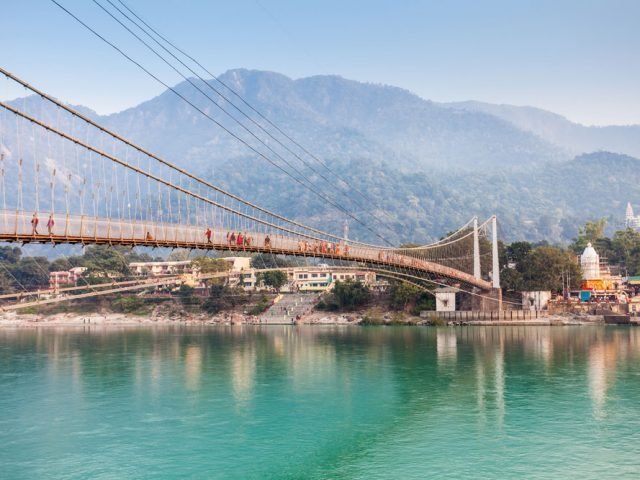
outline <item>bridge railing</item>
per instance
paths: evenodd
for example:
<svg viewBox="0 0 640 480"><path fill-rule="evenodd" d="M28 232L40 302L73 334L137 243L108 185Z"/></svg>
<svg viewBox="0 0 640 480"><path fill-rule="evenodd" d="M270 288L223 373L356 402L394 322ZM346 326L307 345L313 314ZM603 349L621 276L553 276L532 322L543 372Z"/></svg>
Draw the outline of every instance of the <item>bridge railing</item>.
<svg viewBox="0 0 640 480"><path fill-rule="evenodd" d="M3 238L24 241L64 241L79 243L118 243L134 245L181 246L189 248L216 248L240 251L271 251L278 253L343 259L432 272L484 287L485 282L456 269L384 248L378 248L344 242L329 242L308 237L249 231L232 231L211 226L212 234L210 240L205 234L207 226L197 226L137 219L117 219L85 215L52 214L54 225L48 228L49 212L31 212L11 210L2 210L0 215Z"/></svg>

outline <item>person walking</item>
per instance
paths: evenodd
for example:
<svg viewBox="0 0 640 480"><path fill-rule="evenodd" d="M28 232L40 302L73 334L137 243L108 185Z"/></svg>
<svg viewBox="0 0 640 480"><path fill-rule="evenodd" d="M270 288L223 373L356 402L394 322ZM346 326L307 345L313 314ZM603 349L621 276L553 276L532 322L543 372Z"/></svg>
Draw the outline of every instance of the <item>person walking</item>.
<svg viewBox="0 0 640 480"><path fill-rule="evenodd" d="M32 235L38 235L37 227L39 223L39 219L38 218L37 213L34 212L33 216L31 220L32 230Z"/></svg>
<svg viewBox="0 0 640 480"><path fill-rule="evenodd" d="M53 214L50 214L46 225L48 230L48 234L51 235L53 234L52 230L55 224L54 217L53 219Z"/></svg>
<svg viewBox="0 0 640 480"><path fill-rule="evenodd" d="M205 232L205 235L207 239L207 243L210 244L212 243L212 238L211 240L212 235L212 231L208 226Z"/></svg>

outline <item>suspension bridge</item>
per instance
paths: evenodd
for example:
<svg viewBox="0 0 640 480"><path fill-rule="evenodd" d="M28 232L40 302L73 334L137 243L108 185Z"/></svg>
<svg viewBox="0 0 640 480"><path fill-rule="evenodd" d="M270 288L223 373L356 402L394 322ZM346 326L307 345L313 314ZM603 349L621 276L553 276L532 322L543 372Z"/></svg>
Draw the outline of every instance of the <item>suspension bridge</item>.
<svg viewBox="0 0 640 480"><path fill-rule="evenodd" d="M500 299L497 222L495 215L482 223L475 217L456 231L435 242L409 247L390 246L383 236L349 212L349 216L366 227L383 245L360 241L288 218L246 200L138 145L120 134L110 130L2 68L0 74L34 94L12 102L0 102L0 241L23 243L102 245L179 248L279 255L331 260L336 265L355 265L375 270L393 277L436 285L453 285L479 296L487 295ZM117 288L135 288L131 284Z"/></svg>

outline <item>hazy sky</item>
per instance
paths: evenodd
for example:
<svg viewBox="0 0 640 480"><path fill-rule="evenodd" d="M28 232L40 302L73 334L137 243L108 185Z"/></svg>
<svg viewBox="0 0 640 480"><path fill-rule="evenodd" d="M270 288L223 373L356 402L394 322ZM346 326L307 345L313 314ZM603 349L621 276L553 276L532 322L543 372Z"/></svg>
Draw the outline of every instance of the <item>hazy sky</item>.
<svg viewBox="0 0 640 480"><path fill-rule="evenodd" d="M187 0L122 0L147 21L218 74L237 67L275 71L296 78L318 74L336 74L356 80L400 86L433 101L475 100L542 107L584 124L640 124L640 0L467 1L351 0L296 1L264 0L203 1ZM49 0L3 0L1 4L0 65L55 96L71 103L86 105L102 113L116 112L160 93L164 89L83 28ZM91 0L56 0L174 85L180 78L166 69ZM21 93L0 82L0 98L15 97ZM96 0L108 7L107 0Z"/></svg>

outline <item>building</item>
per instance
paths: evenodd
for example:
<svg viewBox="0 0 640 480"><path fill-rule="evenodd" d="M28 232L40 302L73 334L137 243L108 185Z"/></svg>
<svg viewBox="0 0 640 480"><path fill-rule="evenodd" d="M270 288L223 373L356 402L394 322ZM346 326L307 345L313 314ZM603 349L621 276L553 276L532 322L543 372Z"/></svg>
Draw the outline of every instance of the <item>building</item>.
<svg viewBox="0 0 640 480"><path fill-rule="evenodd" d="M458 291L458 289L446 287L447 288L440 288L435 290L436 306L436 312L456 312L456 294Z"/></svg>
<svg viewBox="0 0 640 480"><path fill-rule="evenodd" d="M238 272L247 270L251 269L250 263L251 261L251 257L225 257L218 259L230 263L231 265L230 271L234 272Z"/></svg>
<svg viewBox="0 0 640 480"><path fill-rule="evenodd" d="M634 212L630 202L627 203L625 218L625 225L627 228L640 229L640 215L638 216L634 215Z"/></svg>
<svg viewBox="0 0 640 480"><path fill-rule="evenodd" d="M129 264L129 267L135 275L157 277L183 274L186 273L192 273L192 263L189 259L184 261L170 261L148 262L133 262Z"/></svg>
<svg viewBox="0 0 640 480"><path fill-rule="evenodd" d="M583 280L588 281L601 279L600 264L600 258L590 242L587 246L580 257L580 263Z"/></svg>
<svg viewBox="0 0 640 480"><path fill-rule="evenodd" d="M618 291L622 288L623 280L619 275L613 275L607 265L602 262L599 255L590 242L585 249L579 259L583 278L581 286L581 290L601 293Z"/></svg>
<svg viewBox="0 0 640 480"><path fill-rule="evenodd" d="M538 311L547 310L549 302L551 299L551 291L522 291L522 304L523 310Z"/></svg>
<svg viewBox="0 0 640 480"><path fill-rule="evenodd" d="M328 290L333 287L335 281L358 281L370 287L379 286L374 272L363 270L347 270L338 268L333 268L326 265L289 268L280 269L287 274L287 284L280 290L284 292L293 292L297 291L310 292L320 292ZM229 276L229 286L241 286L246 290L260 289L261 286L257 280L257 275L255 269L247 268Z"/></svg>
<svg viewBox="0 0 640 480"><path fill-rule="evenodd" d="M49 273L49 288L55 290L61 287L67 287L76 286L78 281L82 275L87 269L86 267L74 267L67 271L55 271Z"/></svg>
<svg viewBox="0 0 640 480"><path fill-rule="evenodd" d="M333 285L335 281L353 281L360 282L368 286L373 285L376 281L376 273L364 270L349 270L333 269L327 266L318 266L316 267L294 268L291 272L287 272L290 282L289 282L291 290L304 291L324 291L330 289Z"/></svg>

